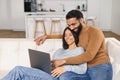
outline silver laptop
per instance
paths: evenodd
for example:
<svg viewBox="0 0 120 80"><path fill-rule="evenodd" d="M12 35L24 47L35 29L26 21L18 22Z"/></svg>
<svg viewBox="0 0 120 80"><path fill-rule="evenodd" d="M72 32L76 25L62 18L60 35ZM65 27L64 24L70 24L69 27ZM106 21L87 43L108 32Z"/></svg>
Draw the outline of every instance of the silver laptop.
<svg viewBox="0 0 120 80"><path fill-rule="evenodd" d="M50 74L51 74L52 66L51 68L50 54L45 52L35 50L29 49L28 48L30 60L31 66L32 68L36 68L44 71L45 72L49 73Z"/></svg>

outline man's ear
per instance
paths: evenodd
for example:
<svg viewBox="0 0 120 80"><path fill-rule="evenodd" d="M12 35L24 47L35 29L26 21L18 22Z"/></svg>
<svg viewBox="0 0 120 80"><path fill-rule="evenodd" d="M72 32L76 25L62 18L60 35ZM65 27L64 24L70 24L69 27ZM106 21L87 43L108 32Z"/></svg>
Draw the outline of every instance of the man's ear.
<svg viewBox="0 0 120 80"><path fill-rule="evenodd" d="M80 23L85 23L84 19L82 17L80 20Z"/></svg>

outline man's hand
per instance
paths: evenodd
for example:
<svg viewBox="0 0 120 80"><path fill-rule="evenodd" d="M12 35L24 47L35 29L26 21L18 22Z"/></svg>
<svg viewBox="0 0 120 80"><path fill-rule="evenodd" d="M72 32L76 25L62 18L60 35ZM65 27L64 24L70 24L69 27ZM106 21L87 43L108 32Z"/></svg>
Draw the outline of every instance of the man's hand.
<svg viewBox="0 0 120 80"><path fill-rule="evenodd" d="M52 66L56 68L57 67L61 66L66 63L66 61L61 59L62 60L52 60L51 63L52 61Z"/></svg>
<svg viewBox="0 0 120 80"><path fill-rule="evenodd" d="M45 36L41 36L37 38L34 40L36 43L36 45L42 45L40 44L44 43L45 39L46 41L47 35L43 35Z"/></svg>
<svg viewBox="0 0 120 80"><path fill-rule="evenodd" d="M62 73L66 72L65 71L64 67L58 67L56 68L51 72L53 77L59 77Z"/></svg>

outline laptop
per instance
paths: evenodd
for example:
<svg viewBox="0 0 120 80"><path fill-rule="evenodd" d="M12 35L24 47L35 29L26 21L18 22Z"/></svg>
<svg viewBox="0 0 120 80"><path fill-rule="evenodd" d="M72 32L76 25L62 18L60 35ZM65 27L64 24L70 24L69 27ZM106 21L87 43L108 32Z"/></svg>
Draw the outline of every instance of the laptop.
<svg viewBox="0 0 120 80"><path fill-rule="evenodd" d="M50 54L45 52L35 50L29 49L28 48L30 60L31 66L32 68L36 68L44 71L45 72L49 73L50 74L51 74L52 66L51 68Z"/></svg>

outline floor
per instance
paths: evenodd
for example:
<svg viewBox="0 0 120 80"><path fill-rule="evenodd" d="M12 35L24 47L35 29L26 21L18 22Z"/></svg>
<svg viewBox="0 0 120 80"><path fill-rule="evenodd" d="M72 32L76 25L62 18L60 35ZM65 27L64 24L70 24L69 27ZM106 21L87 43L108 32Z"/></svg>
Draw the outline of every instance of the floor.
<svg viewBox="0 0 120 80"><path fill-rule="evenodd" d="M118 35L110 31L103 31L103 32L106 38L107 37L113 37L119 40L120 42L120 35Z"/></svg>
<svg viewBox="0 0 120 80"><path fill-rule="evenodd" d="M18 31L6 30L0 30L0 38L25 38L25 32L23 31Z"/></svg>
<svg viewBox="0 0 120 80"><path fill-rule="evenodd" d="M25 32L23 31L19 31L5 30L0 30L0 38L25 38ZM119 40L120 40L120 35L118 35L110 31L105 31L103 32L106 38L107 37L114 37Z"/></svg>

